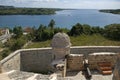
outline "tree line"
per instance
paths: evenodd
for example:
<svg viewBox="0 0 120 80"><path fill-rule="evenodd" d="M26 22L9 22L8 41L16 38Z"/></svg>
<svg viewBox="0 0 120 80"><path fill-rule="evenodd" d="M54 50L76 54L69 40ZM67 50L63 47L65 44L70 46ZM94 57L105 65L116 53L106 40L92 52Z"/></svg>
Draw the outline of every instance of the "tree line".
<svg viewBox="0 0 120 80"><path fill-rule="evenodd" d="M77 23L74 25L73 25L71 29L56 27L55 26L55 22L53 19L49 22L48 26L43 25L41 24L37 29L36 27L32 27L30 32L26 35L23 35L23 31L24 31L22 27L21 26L17 26L10 30L11 32L12 33L13 33L12 39L9 40L5 45L11 49L12 50L16 50L22 47L26 42L31 41L35 41L35 42L48 40L52 39L53 35L57 33L58 32L64 32L68 34L70 36L74 36L76 37L82 35L82 34L87 35L99 34L107 38L112 40L116 40L120 41L120 24L113 24L107 25L104 27L100 27L98 26L94 27L87 24L83 24L83 25L79 23Z"/></svg>
<svg viewBox="0 0 120 80"><path fill-rule="evenodd" d="M111 9L107 10L109 9L106 9L102 10L98 10L101 12L109 13L116 14L120 14L120 9Z"/></svg>
<svg viewBox="0 0 120 80"><path fill-rule="evenodd" d="M73 25L71 29L56 27L55 24L56 24L54 20L52 19L47 26L41 24L38 28L34 27L30 28L31 29L29 33L27 35L23 35L24 30L23 27L19 26L16 26L12 29L10 29L10 32L14 34L13 35L12 38L7 41L4 45L5 48L6 46L6 50L4 50L1 54L3 58L7 56L11 51L14 51L23 47L23 45L24 45L29 41L38 42L40 41L51 40L53 36L54 35L59 32L64 32L68 34L69 36L73 36L75 37L85 34L83 35L88 35L99 34L103 36L108 39L120 41L120 24L113 24L107 25L103 27L95 26L96 27L92 26L91 26L87 24L83 24L83 25L79 23L77 23L74 25Z"/></svg>
<svg viewBox="0 0 120 80"><path fill-rule="evenodd" d="M113 40L120 40L120 24L113 24L107 25L103 27L95 26L91 26L87 24L83 24L83 25L79 23L77 23L74 25L73 25L71 29L56 27L55 28L55 24L56 24L54 20L53 19L49 22L48 26L43 25L41 24L38 28L34 27L31 28L31 32L27 35L28 37L28 39L35 41L44 41L52 38L54 34L56 34L58 32L64 32L68 34L70 36L79 36L83 34L87 35L100 34L105 37ZM19 27L17 26L12 29L14 30L10 30L14 33L14 38L18 38L22 36L23 34L23 29L20 25Z"/></svg>
<svg viewBox="0 0 120 80"><path fill-rule="evenodd" d="M78 36L82 34L89 35L96 34L100 34L105 37L109 39L114 40L120 41L120 36L119 38L120 34L120 24L113 24L107 25L103 27L98 27L100 26L96 27L91 27L91 26L86 24L82 25L79 23L78 23L74 25L71 30L70 29L69 35L74 36Z"/></svg>
<svg viewBox="0 0 120 80"><path fill-rule="evenodd" d="M55 14L55 11L61 10L62 9L57 9L53 8L55 9L51 8L19 8L11 6L0 6L0 15L48 15Z"/></svg>

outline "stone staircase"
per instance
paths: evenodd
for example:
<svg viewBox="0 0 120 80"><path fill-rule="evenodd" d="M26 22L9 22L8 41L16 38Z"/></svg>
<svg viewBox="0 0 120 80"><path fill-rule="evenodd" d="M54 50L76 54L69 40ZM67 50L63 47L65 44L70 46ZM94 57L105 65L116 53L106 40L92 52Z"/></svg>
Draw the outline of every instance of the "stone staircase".
<svg viewBox="0 0 120 80"><path fill-rule="evenodd" d="M99 62L98 65L98 70L104 75L111 75L112 74L112 70L111 63L109 62Z"/></svg>

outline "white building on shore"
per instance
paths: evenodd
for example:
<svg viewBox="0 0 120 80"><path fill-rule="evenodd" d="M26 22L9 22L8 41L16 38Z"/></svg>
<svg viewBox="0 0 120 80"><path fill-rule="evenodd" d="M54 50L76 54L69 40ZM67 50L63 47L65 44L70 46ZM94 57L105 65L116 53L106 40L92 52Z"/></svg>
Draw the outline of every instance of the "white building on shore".
<svg viewBox="0 0 120 80"><path fill-rule="evenodd" d="M0 31L1 35L0 38L0 42L5 43L7 40L11 38L11 33L10 35L9 29L1 29Z"/></svg>

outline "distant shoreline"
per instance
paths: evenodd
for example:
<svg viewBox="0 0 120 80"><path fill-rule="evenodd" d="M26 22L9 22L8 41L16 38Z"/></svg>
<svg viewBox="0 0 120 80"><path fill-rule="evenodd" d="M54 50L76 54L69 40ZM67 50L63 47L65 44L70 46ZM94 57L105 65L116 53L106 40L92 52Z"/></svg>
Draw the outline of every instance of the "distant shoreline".
<svg viewBox="0 0 120 80"><path fill-rule="evenodd" d="M0 6L0 15L51 15L56 14L56 11L62 10L64 9L54 8L21 8L10 6Z"/></svg>
<svg viewBox="0 0 120 80"><path fill-rule="evenodd" d="M120 15L120 9L104 9L102 10L98 10L101 12L107 13L118 14Z"/></svg>
<svg viewBox="0 0 120 80"><path fill-rule="evenodd" d="M70 29L72 25L76 24L74 23L88 24L92 26L97 26L104 27L106 25L116 23L120 23L120 16L118 15L109 14L105 14L96 9L62 9L64 10L56 11L56 14L46 15L0 15L0 27L11 27L11 28L15 26L30 27L39 27L40 24L47 25L48 25L48 24L52 18L53 19L56 21L56 25L54 26L59 27L65 27Z"/></svg>

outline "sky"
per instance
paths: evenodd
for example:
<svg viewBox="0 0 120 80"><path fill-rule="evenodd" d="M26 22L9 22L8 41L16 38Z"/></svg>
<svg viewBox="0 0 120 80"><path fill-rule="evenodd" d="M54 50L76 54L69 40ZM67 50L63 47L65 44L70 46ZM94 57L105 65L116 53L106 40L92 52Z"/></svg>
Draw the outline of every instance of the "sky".
<svg viewBox="0 0 120 80"><path fill-rule="evenodd" d="M80 9L120 9L120 0L0 0L0 5L6 5L18 7L32 7L47 8L65 8Z"/></svg>

